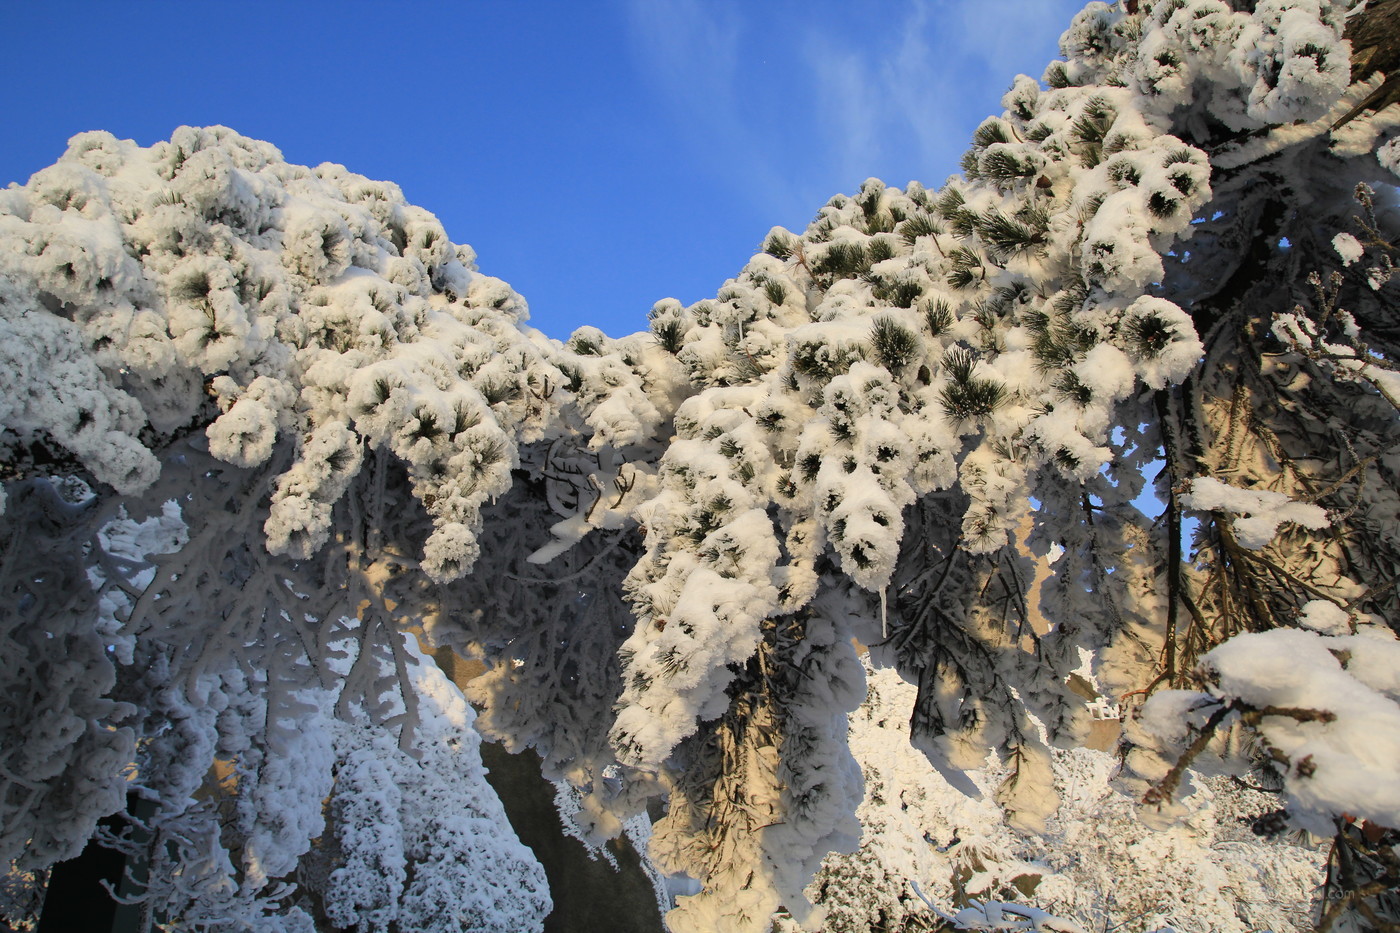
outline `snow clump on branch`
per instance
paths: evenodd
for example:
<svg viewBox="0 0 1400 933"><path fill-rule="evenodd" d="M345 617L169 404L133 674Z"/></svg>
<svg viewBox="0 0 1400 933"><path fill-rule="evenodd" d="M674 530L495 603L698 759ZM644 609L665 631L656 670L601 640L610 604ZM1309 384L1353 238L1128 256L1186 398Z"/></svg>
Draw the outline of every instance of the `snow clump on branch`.
<svg viewBox="0 0 1400 933"><path fill-rule="evenodd" d="M525 328L526 303L504 283L476 272L471 249L453 245L432 214L404 202L399 189L328 164L312 169L286 164L275 148L220 128L184 128L148 150L99 131L78 135L59 163L0 195L0 268L6 276L3 310L6 443L42 446L49 458L70 459L123 494L149 487L159 467L151 449L192 428L205 428L213 455L243 468L267 463L280 439L291 442L297 453L278 480L265 533L271 550L306 558L328 539L333 508L370 449L387 448L407 465L416 494L435 520L422 568L436 580L454 579L471 568L482 502L507 488L519 443L535 440L557 423L560 406L570 399L559 346ZM598 392L590 409L616 404L609 392Z"/></svg>

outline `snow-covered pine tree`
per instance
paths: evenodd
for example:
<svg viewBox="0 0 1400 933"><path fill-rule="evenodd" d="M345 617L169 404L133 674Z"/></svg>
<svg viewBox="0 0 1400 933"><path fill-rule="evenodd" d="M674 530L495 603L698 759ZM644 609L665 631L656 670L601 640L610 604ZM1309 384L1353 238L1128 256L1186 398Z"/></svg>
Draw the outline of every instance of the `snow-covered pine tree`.
<svg viewBox="0 0 1400 933"><path fill-rule="evenodd" d="M469 710L425 689L423 666L403 632L430 628L442 597L435 582L460 578L476 557L481 506L510 487L521 444L586 432L587 404L571 415L579 425L555 429L569 377L549 360L573 356L515 324L525 305L504 283L469 271L471 251L453 246L430 214L406 204L396 188L329 167L288 166L273 148L220 129L185 129L149 150L98 132L76 137L65 160L2 195L6 498L4 524L3 857L36 867L77 854L102 815L125 809L129 792L157 804L149 825L159 854L149 896L172 928L192 929L232 915L257 928L305 928L320 913L368 931L424 912L413 891L437 885L462 909L447 913L502 931L536 927L549 907L537 862L517 844L481 775ZM315 871L359 846L387 875ZM474 798L472 819L452 820L418 808L449 798ZM418 786L395 810L379 785ZM390 823L365 836L366 806ZM504 876L481 870L504 859Z"/></svg>
<svg viewBox="0 0 1400 933"><path fill-rule="evenodd" d="M912 738L953 769L978 765L990 746L1013 767L998 796L1018 824L1035 829L1056 808L1046 743L1075 745L1088 723L1066 677L1089 651L1102 693L1139 695L1212 677L1205 653L1238 633L1293 627L1311 601L1349 613L1389 653L1396 621L1395 296L1391 267L1396 112L1359 107L1381 80L1360 67L1353 86L1344 35L1394 11L1355 4L1166 2L1088 6L1062 39L1066 61L1050 65L1043 84L1020 78L1004 100L1007 111L980 126L960 176L935 193L868 182L856 196L834 198L802 236L775 229L758 257L710 303L657 306L654 329L704 390L677 411L677 440L661 462L660 522L645 510L649 549L629 580L641 625L626 649L633 668L615 733L624 754L657 764L693 726L677 709L704 721L724 702L754 704L734 665L774 613L804 613L818 594L868 595L853 630L920 686ZM1323 831L1345 812L1394 827L1395 732L1363 746L1334 736L1328 721L1286 722L1329 734L1337 798L1288 791L1295 822ZM1054 627L1037 635L1026 603L1025 547L1057 558L1040 607ZM1397 711L1394 678L1350 661L1368 713L1389 722ZM726 591L752 593L741 606L706 605L708 573L741 580ZM1185 739L1164 756L1135 755L1131 767L1160 782L1186 747ZM1039 502L1029 542L1009 540L1029 501ZM1299 742L1264 741L1252 750L1306 759ZM749 881L791 907L794 897L776 878ZM1232 696L1231 715L1298 706L1275 698L1253 710ZM1165 510L1138 506L1147 473ZM695 660L716 674L706 694L696 695ZM1180 734L1191 721L1178 707L1165 718ZM1162 807L1174 788L1157 786L1151 804Z"/></svg>
<svg viewBox="0 0 1400 933"><path fill-rule="evenodd" d="M830 202L801 235L779 229L712 301L657 304L650 332L616 340L584 327L562 345L525 326L524 303L396 190L329 165L307 170L230 131L185 129L149 150L98 132L76 137L61 162L0 195L0 405L5 467L4 645L3 854L39 866L74 852L132 787L152 798L213 884L185 886L167 916L231 909L294 929L325 896L327 916L377 930L413 899L395 886L399 850L357 855L360 883L308 871L328 789L342 845L394 795L352 799L405 764L336 745L341 728L382 728L408 754L428 732L404 628L488 659L492 672L473 692L486 731L542 752L552 775L581 787L588 833L605 836L660 789L671 803L651 842L657 863L703 882L667 919L673 930L763 930L778 905L815 927L802 892L827 851L855 848L860 781L844 723L864 692L853 637L916 685L911 738L951 775L996 752L1009 770L995 796L1019 827L1039 829L1056 809L1050 746L1081 742L1088 716L1066 679L1088 654L1101 693L1154 695L1131 725L1126 780L1167 816L1185 771L1214 755L1273 768L1294 825L1339 834L1334 908L1383 923L1393 872L1400 750L1397 487L1395 201L1400 115L1386 90L1394 0L1144 0L1086 6L1041 81L1019 77L942 190L867 184ZM1050 630L1032 626L1029 553L1055 558L1040 604ZM110 529L159 516L170 528L128 554ZM202 812L224 772L239 789L217 833ZM445 838L404 858L433 866ZM1148 475L1161 506L1139 507ZM1030 502L1033 532L1015 539Z"/></svg>

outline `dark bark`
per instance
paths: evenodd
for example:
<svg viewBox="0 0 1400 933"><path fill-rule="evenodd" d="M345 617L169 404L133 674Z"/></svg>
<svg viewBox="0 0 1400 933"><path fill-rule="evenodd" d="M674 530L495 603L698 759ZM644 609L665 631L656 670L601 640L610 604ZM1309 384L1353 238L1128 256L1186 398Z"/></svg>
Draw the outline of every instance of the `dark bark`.
<svg viewBox="0 0 1400 933"><path fill-rule="evenodd" d="M1367 79L1378 72L1386 77L1383 83L1356 107L1337 122L1338 127L1366 112L1377 112L1392 104L1400 102L1400 0L1372 0L1364 11L1349 22L1344 36L1352 43L1352 62L1351 79L1353 83Z"/></svg>

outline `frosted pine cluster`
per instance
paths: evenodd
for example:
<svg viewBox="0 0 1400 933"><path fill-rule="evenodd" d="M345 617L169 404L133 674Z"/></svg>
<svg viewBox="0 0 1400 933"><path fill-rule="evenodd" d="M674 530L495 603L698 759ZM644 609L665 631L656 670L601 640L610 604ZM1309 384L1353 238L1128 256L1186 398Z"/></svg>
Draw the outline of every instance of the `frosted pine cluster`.
<svg viewBox="0 0 1400 933"><path fill-rule="evenodd" d="M1144 803L1143 822L1191 818L1192 769L1247 773L1276 790L1281 824L1358 843L1368 910L1400 911L1384 885L1398 814L1386 777L1400 769L1392 652L1400 603L1395 157L1397 120L1361 107L1375 78L1354 76L1346 31L1373 11L1343 0L1143 0L1085 6L1041 79L1018 76L944 187L864 185L830 200L801 233L777 228L713 300L656 303L646 332L615 339L586 326L561 343L529 327L526 302L397 189L330 164L308 169L229 129L187 127L147 150L99 131L75 137L59 163L0 193L0 462L4 468L0 855L39 870L80 850L103 815L141 808L160 853L149 894L172 928L210 928L229 919L259 929L536 929L549 906L541 875L481 779L479 735L540 752L546 778L568 784L575 835L597 845L665 797L649 858L690 890L667 916L672 931L767 931L774 916L815 931L830 912L812 877L910 878L919 873L869 835L892 817L871 807L873 765L853 756L847 720L868 695L860 651L906 680L909 740L951 784L991 799L1007 822L995 859L1034 862L1019 838L1047 839L1045 897L1090 924L1094 901L1069 889L1102 877L1066 861L1083 841L1065 814L1087 798L1065 782L1107 778L1073 754L1108 707L1128 715L1121 784ZM486 662L467 705L406 636ZM969 924L1076 922L984 898L958 915ZM1211 929L1253 922L1198 897ZM1353 901L1329 888L1320 909L1339 912ZM922 908L885 897L891 916Z"/></svg>

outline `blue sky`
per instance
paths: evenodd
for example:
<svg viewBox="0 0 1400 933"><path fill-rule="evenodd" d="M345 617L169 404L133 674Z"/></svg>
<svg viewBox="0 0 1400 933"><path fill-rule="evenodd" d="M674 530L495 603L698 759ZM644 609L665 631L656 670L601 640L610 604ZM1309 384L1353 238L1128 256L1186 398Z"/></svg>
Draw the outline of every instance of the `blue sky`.
<svg viewBox="0 0 1400 933"><path fill-rule="evenodd" d="M155 2L12 2L4 7L9 45L0 61L0 102L9 129L0 150L0 184L19 181L58 158L73 133L100 128L149 146L182 124L224 124L277 145L290 162L339 162L362 174L399 183L409 200L437 213L452 239L475 247L482 271L506 279L530 301L533 325L560 339L584 323L617 335L643 328L650 305L665 296L691 302L710 296L744 264L773 224L801 230L831 194L852 191L869 175L899 186L914 178L934 188L953 171L974 129L1019 72L1040 75L1080 0L748 0L537 0L533 2Z"/></svg>

